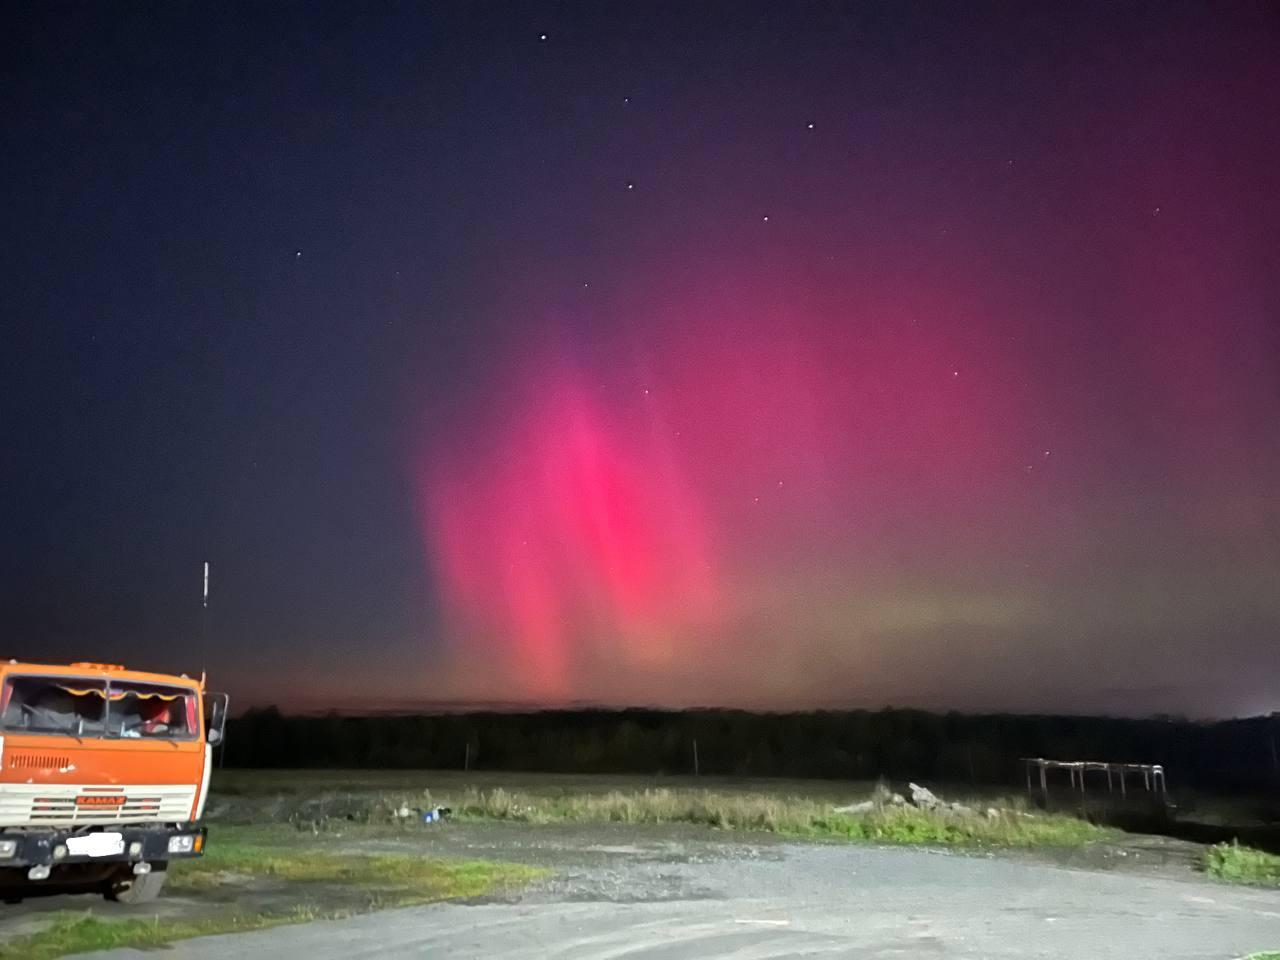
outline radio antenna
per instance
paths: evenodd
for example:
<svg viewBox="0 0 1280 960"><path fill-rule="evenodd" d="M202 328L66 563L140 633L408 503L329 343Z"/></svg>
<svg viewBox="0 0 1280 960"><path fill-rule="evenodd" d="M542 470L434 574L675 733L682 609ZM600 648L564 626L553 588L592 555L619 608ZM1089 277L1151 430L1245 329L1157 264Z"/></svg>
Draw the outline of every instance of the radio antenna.
<svg viewBox="0 0 1280 960"><path fill-rule="evenodd" d="M206 625L209 593L210 565L206 560L203 564L203 586L199 628L199 637L202 661L202 674L207 668L207 662Z"/></svg>

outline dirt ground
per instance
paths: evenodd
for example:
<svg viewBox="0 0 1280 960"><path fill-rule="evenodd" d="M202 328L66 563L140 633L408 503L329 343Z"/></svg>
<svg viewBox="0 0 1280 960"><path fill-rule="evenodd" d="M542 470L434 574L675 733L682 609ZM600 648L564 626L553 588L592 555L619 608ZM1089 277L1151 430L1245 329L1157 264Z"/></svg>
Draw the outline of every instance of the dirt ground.
<svg viewBox="0 0 1280 960"><path fill-rule="evenodd" d="M208 808L211 846L223 825L273 823L288 845L314 845L330 852L496 860L547 868L549 875L519 892L490 898L487 902L511 906L585 904L686 904L726 898L725 877L775 875L791 882L788 864L847 862L875 862L888 878L899 875L896 864L906 865L901 881L909 886L925 882L945 862L958 864L945 872L979 883L987 870L980 862L1006 864L993 875L1006 879L1006 870L1026 870L1041 883L1052 883L1056 873L1110 875L1112 884L1131 878L1133 890L1151 890L1153 884L1191 884L1212 889L1198 871L1204 848L1200 843L1159 835L1123 834L1114 841L1061 849L912 851L900 848L853 848L845 844L794 844L772 834L736 832L684 824L527 824L507 822L422 822L416 817L397 819L393 810L448 805L470 788L501 788L543 796L640 789L657 786L798 796L839 804L859 800L871 792L872 783L705 778L571 777L554 775L408 771L354 772L221 772ZM235 904L239 909L280 911L299 901L297 888L266 878L228 877L225 885L196 895L168 894L159 904L130 908L83 896L46 896L3 908L0 942L34 931L60 910L91 911L95 916L200 917ZM350 891L320 885L309 885L305 897L318 913L350 902ZM1026 803L999 790L959 789L938 792L977 803Z"/></svg>
<svg viewBox="0 0 1280 960"><path fill-rule="evenodd" d="M943 960L1063 960L1085 956L1098 960L1226 960L1280 944L1280 896L1271 891L1220 886L1178 865L1175 847L1135 848L1125 856L1066 865L1028 854L998 856L864 845L787 843L772 837L717 832L703 828L615 824L589 825L445 824L400 837L350 838L353 849L504 858L551 868L551 875L518 892L460 904L415 908L180 943L165 954L175 960L214 960L231 955L271 956L279 960L349 960L353 957L414 958L429 956L519 960L614 958L677 960L711 957L939 958ZM122 950L102 955L113 960L146 960L146 952Z"/></svg>

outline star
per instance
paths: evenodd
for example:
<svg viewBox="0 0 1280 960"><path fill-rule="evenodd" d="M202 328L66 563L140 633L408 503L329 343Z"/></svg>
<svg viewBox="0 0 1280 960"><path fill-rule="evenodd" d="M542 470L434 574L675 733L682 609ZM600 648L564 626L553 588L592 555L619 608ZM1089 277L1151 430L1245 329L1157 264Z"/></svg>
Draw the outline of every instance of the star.
<svg viewBox="0 0 1280 960"><path fill-rule="evenodd" d="M548 39L548 35L544 33L539 35L539 42L546 42Z"/></svg>
<svg viewBox="0 0 1280 960"><path fill-rule="evenodd" d="M624 97L624 104L628 104L631 102L631 98L628 96L629 97Z"/></svg>
<svg viewBox="0 0 1280 960"><path fill-rule="evenodd" d="M295 251L295 258L301 258L302 254L302 252L300 249Z"/></svg>
<svg viewBox="0 0 1280 960"><path fill-rule="evenodd" d="M633 190L634 188L634 183L629 181L626 185L626 189L629 190Z"/></svg>
<svg viewBox="0 0 1280 960"><path fill-rule="evenodd" d="M814 123L810 122L807 125L807 129L811 130L814 129Z"/></svg>
<svg viewBox="0 0 1280 960"><path fill-rule="evenodd" d="M764 220L762 221L767 223L769 221L769 217L768 215L764 215L762 219Z"/></svg>
<svg viewBox="0 0 1280 960"><path fill-rule="evenodd" d="M958 378L959 376L959 370L957 369L952 371L952 377L954 378Z"/></svg>

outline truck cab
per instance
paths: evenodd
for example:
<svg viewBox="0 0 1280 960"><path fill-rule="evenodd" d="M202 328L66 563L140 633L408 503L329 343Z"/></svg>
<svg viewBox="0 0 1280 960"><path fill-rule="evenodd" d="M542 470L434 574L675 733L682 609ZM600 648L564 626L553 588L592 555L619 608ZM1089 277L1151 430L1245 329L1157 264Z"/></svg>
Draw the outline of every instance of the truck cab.
<svg viewBox="0 0 1280 960"><path fill-rule="evenodd" d="M201 822L209 784L213 749L222 739L227 707L226 695L206 693L203 679L143 672L109 664L44 665L12 661L0 662L0 897L17 900L34 888L97 889L109 898L129 903L151 901L161 892L170 860L202 856L207 834Z"/></svg>

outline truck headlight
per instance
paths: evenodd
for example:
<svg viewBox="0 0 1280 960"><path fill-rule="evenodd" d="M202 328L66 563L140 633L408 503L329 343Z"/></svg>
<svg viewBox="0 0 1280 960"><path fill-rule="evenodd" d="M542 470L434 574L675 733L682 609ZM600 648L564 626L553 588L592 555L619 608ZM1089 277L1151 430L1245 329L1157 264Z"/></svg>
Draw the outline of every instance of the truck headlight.
<svg viewBox="0 0 1280 960"><path fill-rule="evenodd" d="M0 859L10 858L16 855L17 849L17 841L10 839L8 840L0 840Z"/></svg>
<svg viewBox="0 0 1280 960"><path fill-rule="evenodd" d="M177 853L191 853L194 849L194 835L177 835L169 838L168 843L168 852L172 854Z"/></svg>

